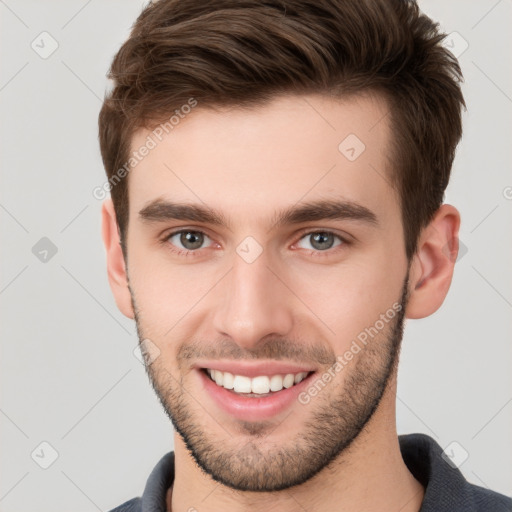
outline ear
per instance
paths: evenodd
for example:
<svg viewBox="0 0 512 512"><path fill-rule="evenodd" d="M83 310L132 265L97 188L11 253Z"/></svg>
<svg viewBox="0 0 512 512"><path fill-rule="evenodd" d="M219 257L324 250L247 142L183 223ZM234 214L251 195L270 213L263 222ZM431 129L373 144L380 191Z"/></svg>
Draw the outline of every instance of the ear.
<svg viewBox="0 0 512 512"><path fill-rule="evenodd" d="M458 234L460 225L460 214L456 208L444 203L437 211L431 222L423 229L418 242L418 248L411 264L409 298L405 314L407 318L413 319L424 318L434 313L442 304L448 292L452 278L459 248Z"/></svg>
<svg viewBox="0 0 512 512"><path fill-rule="evenodd" d="M134 319L134 314L131 299L131 295L128 286L128 279L125 262L120 243L120 239L114 207L111 199L109 198L103 202L102 209L102 236L106 251L107 259L107 272L110 285L112 291L117 305L120 311L129 318Z"/></svg>

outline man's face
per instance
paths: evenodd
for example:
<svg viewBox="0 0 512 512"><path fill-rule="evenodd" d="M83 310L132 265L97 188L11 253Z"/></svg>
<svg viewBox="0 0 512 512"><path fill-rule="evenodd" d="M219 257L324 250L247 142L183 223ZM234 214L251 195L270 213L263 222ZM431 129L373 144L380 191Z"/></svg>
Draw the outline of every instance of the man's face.
<svg viewBox="0 0 512 512"><path fill-rule="evenodd" d="M215 479L237 490L273 491L302 483L319 472L356 438L378 406L396 362L401 336L404 304L408 270L397 194L390 184L388 153L390 136L386 104L380 98L362 97L337 102L320 96L295 97L287 95L259 109L211 111L198 106L160 141L150 131L139 130L132 141L132 151L143 146L149 135L158 143L129 174L128 276L139 336L157 356L147 370L161 403L199 466ZM264 393L260 398L225 389L211 380L204 368L231 370L239 391L248 383ZM221 223L200 217L175 218L168 215L179 210L163 207L163 202L192 205L218 213ZM336 217L319 208L278 221L279 213L321 201L343 203ZM297 374L302 370L309 376L295 385L265 394L265 386L282 384L276 375ZM248 376L270 377L249 381Z"/></svg>

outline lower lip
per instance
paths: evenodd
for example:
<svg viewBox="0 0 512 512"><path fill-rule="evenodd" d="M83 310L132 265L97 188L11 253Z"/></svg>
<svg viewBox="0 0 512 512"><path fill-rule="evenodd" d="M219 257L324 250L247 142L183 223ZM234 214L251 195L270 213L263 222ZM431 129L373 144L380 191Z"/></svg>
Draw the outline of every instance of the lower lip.
<svg viewBox="0 0 512 512"><path fill-rule="evenodd" d="M283 388L282 390L260 398L243 396L219 386L213 381L209 377L204 370L198 370L202 382L203 388L212 398L219 407L230 415L240 420L253 421L263 420L271 418L287 409L296 401L298 401L298 396L309 384L312 378L315 374L314 372L309 375L299 383L289 388Z"/></svg>

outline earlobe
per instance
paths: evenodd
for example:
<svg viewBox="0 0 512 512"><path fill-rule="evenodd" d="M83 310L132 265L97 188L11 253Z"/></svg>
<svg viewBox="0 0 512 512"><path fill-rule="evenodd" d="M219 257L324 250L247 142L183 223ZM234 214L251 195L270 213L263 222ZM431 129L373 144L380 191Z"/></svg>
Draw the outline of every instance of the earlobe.
<svg viewBox="0 0 512 512"><path fill-rule="evenodd" d="M452 279L459 246L458 239L458 233L460 225L460 214L456 208L444 203L438 210L429 225L423 229L418 244L418 249L411 264L409 298L406 310L406 317L411 319L427 317L437 311L442 304L448 292Z"/></svg>
<svg viewBox="0 0 512 512"><path fill-rule="evenodd" d="M107 272L110 286L119 310L127 317L133 319L134 315L132 304L130 291L128 285L128 277L124 257L120 243L120 239L114 207L111 199L109 198L103 202L102 209L102 236L107 258Z"/></svg>

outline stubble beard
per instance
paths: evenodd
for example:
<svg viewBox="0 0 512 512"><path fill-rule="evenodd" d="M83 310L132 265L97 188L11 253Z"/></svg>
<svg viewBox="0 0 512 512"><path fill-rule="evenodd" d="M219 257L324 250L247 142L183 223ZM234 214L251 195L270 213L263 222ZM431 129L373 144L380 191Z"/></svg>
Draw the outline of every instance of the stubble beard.
<svg viewBox="0 0 512 512"><path fill-rule="evenodd" d="M398 303L402 306L383 331L366 345L342 371L345 376L342 387L331 382L306 405L297 404L293 407L310 407L309 419L305 421L300 436L278 446L271 440L272 432L280 426L272 421L252 422L238 421L236 428L236 437L230 437L212 417L208 429L202 419L209 416L183 384L183 375L176 379L169 371L158 364L158 360L145 368L152 386L164 410L198 466L214 480L237 491L263 492L274 492L305 483L335 461L357 438L375 413L390 381L396 373L403 334L409 274L408 270L403 284L401 297ZM132 292L132 301L139 340L146 339L140 316ZM220 438L210 430L222 430ZM293 421L292 413L282 421ZM244 440L240 443L240 434Z"/></svg>

